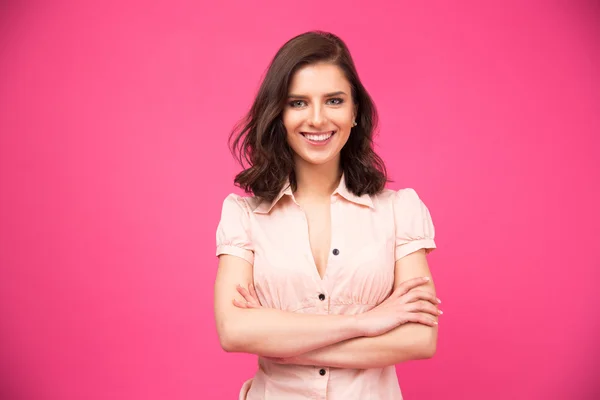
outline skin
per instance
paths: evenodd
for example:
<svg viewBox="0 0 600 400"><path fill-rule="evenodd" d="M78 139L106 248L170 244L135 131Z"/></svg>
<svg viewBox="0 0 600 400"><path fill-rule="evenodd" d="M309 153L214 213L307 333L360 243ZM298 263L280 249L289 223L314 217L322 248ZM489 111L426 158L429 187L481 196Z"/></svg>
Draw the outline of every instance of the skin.
<svg viewBox="0 0 600 400"><path fill-rule="evenodd" d="M395 269L394 292L384 302L366 313L355 315L314 315L293 313L261 307L252 284L252 265L241 258L229 255L221 255L215 285L215 316L221 345L226 351L252 353L283 364L317 365L345 368L370 368L397 364L404 361L431 357L435 352L437 340L437 320L440 313L433 283L424 250L419 250L396 261ZM310 243L316 268L321 276L325 274L331 231L329 214L331 194L337 186L341 175L340 152L351 134L357 108L351 96L350 85L339 67L324 62L300 68L291 79L288 102L282 114L288 142L294 153L297 189L293 196L307 216ZM304 138L305 133L326 132L336 132L325 146L313 146Z"/></svg>
<svg viewBox="0 0 600 400"><path fill-rule="evenodd" d="M305 66L295 74L290 82L288 102L283 112L282 119L287 132L287 141L294 152L296 169L313 171L317 169L322 171L327 170L339 173L340 152L350 136L352 126L356 116L356 107L351 96L351 87L339 68L334 65L323 63ZM330 143L323 147L316 147L309 144L302 133L328 132L335 131Z"/></svg>
<svg viewBox="0 0 600 400"><path fill-rule="evenodd" d="M319 276L324 277L330 244L330 195L338 184L340 175L340 153L349 138L356 114L356 106L351 96L351 86L338 66L325 63L318 63L299 69L292 78L288 90L288 100L282 114L282 119L287 132L287 140L294 153L295 170L299 188L293 195L306 214L308 224L311 249ZM310 143L304 135L315 133L327 134L332 132L333 135L326 145L320 146Z"/></svg>

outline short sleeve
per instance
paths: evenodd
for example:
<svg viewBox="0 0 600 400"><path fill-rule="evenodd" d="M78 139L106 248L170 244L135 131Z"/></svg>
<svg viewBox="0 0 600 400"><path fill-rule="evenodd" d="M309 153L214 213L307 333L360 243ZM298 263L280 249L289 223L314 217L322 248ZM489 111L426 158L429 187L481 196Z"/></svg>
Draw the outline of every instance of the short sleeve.
<svg viewBox="0 0 600 400"><path fill-rule="evenodd" d="M397 191L395 195L394 202L395 236L395 259L396 261L403 257L420 249L426 249L427 255L437 247L434 241L435 231L431 216L429 210L419 197L415 190L411 188L405 188Z"/></svg>
<svg viewBox="0 0 600 400"><path fill-rule="evenodd" d="M242 197L232 193L225 198L222 208L221 216L216 233L216 255L227 254L242 258L252 264L254 261L254 248L249 233L249 225L250 221L249 208L246 202Z"/></svg>

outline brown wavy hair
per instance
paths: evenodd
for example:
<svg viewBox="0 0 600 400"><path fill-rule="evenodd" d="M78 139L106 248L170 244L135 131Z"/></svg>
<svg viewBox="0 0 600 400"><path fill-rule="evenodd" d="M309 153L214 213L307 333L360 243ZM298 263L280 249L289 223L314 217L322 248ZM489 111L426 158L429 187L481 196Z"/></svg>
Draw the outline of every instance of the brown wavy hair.
<svg viewBox="0 0 600 400"><path fill-rule="evenodd" d="M288 94L289 84L294 73L303 66L320 62L326 62L339 66L350 84L352 99L357 108L357 125L352 129L347 142L341 151L341 165L348 190L358 196L365 194L375 194L383 190L388 179L384 161L373 151L373 137L378 121L377 110L370 96L360 80L348 48L340 38L332 33L319 31L310 31L292 38L279 49L270 64L250 110L245 117L236 125L229 138L230 150L239 164L249 166L236 175L234 182L247 193L271 202L278 194L288 178L294 192L297 188L294 170L293 151L287 141L287 135L282 119L282 114Z"/></svg>

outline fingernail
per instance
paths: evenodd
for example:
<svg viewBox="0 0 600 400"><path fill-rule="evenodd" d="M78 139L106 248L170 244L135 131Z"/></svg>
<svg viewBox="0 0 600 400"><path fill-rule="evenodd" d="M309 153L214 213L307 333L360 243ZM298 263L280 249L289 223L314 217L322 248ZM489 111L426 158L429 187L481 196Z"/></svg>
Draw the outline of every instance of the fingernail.
<svg viewBox="0 0 600 400"><path fill-rule="evenodd" d="M440 315L444 313L443 312L442 310L438 310L438 311Z"/></svg>
<svg viewBox="0 0 600 400"><path fill-rule="evenodd" d="M438 322L436 321L433 322L435 323L433 324L438 325Z"/></svg>
<svg viewBox="0 0 600 400"><path fill-rule="evenodd" d="M437 299L438 303L441 303L441 301L438 297Z"/></svg>
<svg viewBox="0 0 600 400"><path fill-rule="evenodd" d="M431 279L428 277L423 277L424 282L425 281L429 281Z"/></svg>

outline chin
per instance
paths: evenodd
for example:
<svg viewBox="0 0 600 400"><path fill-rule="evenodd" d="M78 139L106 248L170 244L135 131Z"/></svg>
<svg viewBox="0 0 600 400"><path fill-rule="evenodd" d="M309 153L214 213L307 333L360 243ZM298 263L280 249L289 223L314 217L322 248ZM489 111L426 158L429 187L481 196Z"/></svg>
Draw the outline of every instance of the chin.
<svg viewBox="0 0 600 400"><path fill-rule="evenodd" d="M305 154L299 156L303 161L309 164L314 165L322 165L327 164L331 162L336 159L336 155L320 156L313 156Z"/></svg>
<svg viewBox="0 0 600 400"><path fill-rule="evenodd" d="M295 141L290 144L294 153L298 156L298 160L313 165L321 165L329 163L339 159L341 150L339 143L330 143L329 148L311 148L302 142Z"/></svg>

